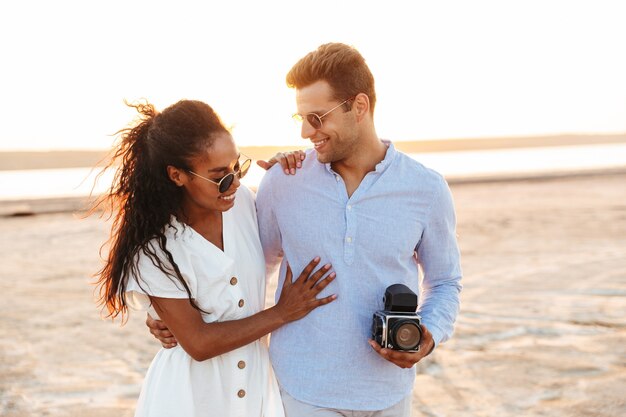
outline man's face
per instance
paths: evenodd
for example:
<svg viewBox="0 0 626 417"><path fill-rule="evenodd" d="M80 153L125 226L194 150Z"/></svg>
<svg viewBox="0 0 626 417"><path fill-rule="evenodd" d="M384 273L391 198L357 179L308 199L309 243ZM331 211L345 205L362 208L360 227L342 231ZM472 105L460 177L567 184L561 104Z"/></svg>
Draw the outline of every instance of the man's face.
<svg viewBox="0 0 626 417"><path fill-rule="evenodd" d="M301 134L302 138L311 140L317 153L318 160L323 163L339 162L353 155L356 150L358 136L353 111L345 111L347 105L336 107L348 97L338 100L334 99L332 89L326 81L318 81L308 86L296 91L297 112L305 118L302 123ZM322 116L322 126L316 129L307 119L306 115L312 113Z"/></svg>

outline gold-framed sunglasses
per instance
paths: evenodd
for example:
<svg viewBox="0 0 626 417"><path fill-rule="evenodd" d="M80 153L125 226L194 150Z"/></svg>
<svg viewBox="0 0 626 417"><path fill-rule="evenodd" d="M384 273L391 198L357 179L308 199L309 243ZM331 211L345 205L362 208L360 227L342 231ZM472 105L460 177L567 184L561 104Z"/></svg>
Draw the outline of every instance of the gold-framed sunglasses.
<svg viewBox="0 0 626 417"><path fill-rule="evenodd" d="M251 165L252 159L240 153L240 159L242 155L247 158L241 163L238 161L234 171L227 174L218 180L217 181L207 178L196 173L190 170L187 171L193 175L200 178L217 185L219 193L225 193L229 189L233 182L236 175L240 179L244 177L247 173Z"/></svg>
<svg viewBox="0 0 626 417"><path fill-rule="evenodd" d="M303 122L305 118L309 124L315 129L317 130L321 129L323 125L322 120L323 118L335 110L351 100L352 100L356 97L350 97L342 102L338 105L321 115L314 113L309 113L304 116L297 113L293 114L292 117L295 120L299 122Z"/></svg>

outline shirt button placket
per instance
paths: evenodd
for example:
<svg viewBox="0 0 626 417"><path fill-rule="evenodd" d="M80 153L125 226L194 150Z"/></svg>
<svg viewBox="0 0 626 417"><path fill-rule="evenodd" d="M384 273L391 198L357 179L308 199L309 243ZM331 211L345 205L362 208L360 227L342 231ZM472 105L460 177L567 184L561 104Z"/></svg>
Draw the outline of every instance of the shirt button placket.
<svg viewBox="0 0 626 417"><path fill-rule="evenodd" d="M246 362L242 360L240 360L239 362L238 360L237 367L241 370L243 370L246 366ZM244 389L240 389L237 394L239 398L244 398L246 394L246 392Z"/></svg>
<svg viewBox="0 0 626 417"><path fill-rule="evenodd" d="M243 389L241 389L237 392L237 396L240 398L244 398L247 392ZM238 361L237 366L240 369L244 369L246 366L246 362L242 360ZM230 284L233 286L237 285L238 281L237 277L232 276L230 280ZM245 301L241 298L238 303L238 305L241 309L245 304Z"/></svg>
<svg viewBox="0 0 626 417"><path fill-rule="evenodd" d="M344 261L349 265L351 265L354 259L354 253L355 249L354 244L354 238L356 230L356 222L353 204L348 203L345 208L346 226L346 231L344 247Z"/></svg>

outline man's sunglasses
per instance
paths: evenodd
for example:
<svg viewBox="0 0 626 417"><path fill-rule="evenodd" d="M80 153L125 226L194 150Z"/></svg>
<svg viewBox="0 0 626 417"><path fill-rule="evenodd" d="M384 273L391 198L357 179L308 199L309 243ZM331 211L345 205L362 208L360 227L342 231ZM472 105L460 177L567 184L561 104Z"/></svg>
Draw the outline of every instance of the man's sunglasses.
<svg viewBox="0 0 626 417"><path fill-rule="evenodd" d="M354 99L356 97L352 97L345 100L338 105L321 115L321 116L315 113L308 113L305 117L297 113L292 115L293 119L299 122L303 122L306 117L307 122L315 129L318 130L322 128L323 124L322 119L329 114L349 101Z"/></svg>
<svg viewBox="0 0 626 417"><path fill-rule="evenodd" d="M240 179L244 177L247 173L250 167L252 162L251 158L245 157L247 158L243 163L239 164L239 168L236 168L234 172L229 173L217 181L215 181L200 175L190 170L187 171L193 175L215 184L218 186L218 191L221 193L225 193L230 187L234 181L235 175Z"/></svg>

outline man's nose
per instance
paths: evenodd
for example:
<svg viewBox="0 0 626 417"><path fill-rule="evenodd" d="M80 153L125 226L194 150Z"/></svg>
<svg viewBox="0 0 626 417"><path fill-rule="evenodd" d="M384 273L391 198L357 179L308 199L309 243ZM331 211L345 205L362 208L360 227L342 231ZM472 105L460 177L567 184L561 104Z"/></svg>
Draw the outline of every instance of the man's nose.
<svg viewBox="0 0 626 417"><path fill-rule="evenodd" d="M316 134L316 130L306 119L302 122L301 133L301 137L304 139L308 139Z"/></svg>

